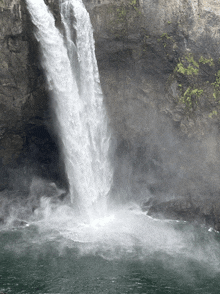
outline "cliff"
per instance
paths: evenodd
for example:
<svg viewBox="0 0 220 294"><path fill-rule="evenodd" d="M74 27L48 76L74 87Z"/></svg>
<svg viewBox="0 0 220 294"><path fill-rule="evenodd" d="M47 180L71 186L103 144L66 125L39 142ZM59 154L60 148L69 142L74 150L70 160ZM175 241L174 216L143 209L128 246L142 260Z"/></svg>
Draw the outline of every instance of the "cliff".
<svg viewBox="0 0 220 294"><path fill-rule="evenodd" d="M164 0L128 0L120 1L94 0L85 2L93 23L96 49L102 87L105 95L110 124L115 141L116 151L114 157L115 174L113 192L115 199L120 195L121 201L136 199L140 202L145 202L145 209L149 209L148 213L154 215L193 220L198 219L220 230L220 207L219 203L220 181L219 175L220 159L219 140L220 58L219 49L220 33L219 29L220 15L220 4L213 0L206 1ZM16 0L12 1L0 1L1 27L0 76L0 121L1 125L0 154L2 161L2 174L1 189L10 187L9 172L10 168L34 164L42 175L58 181L62 174L57 171L59 163L56 139L51 128L51 115L49 109L49 97L39 59L38 45L33 36L33 27L23 1ZM62 29L57 6L59 1L46 1L55 15L57 26Z"/></svg>
<svg viewBox="0 0 220 294"><path fill-rule="evenodd" d="M98 60L103 90L106 97L112 128L117 138L115 185L115 193L123 194L126 199L142 199L149 197L151 201L145 202L145 209L152 215L191 220L200 220L219 229L219 136L219 81L220 76L219 49L220 34L219 36L220 5L213 1L146 1L138 1L104 2L99 4L87 3L94 28Z"/></svg>
<svg viewBox="0 0 220 294"><path fill-rule="evenodd" d="M59 172L57 171L58 153L55 141L47 131L51 124L51 114L49 110L49 104L48 93L45 84L45 80L40 62L38 46L33 33L34 29L27 11L25 1L15 0L1 0L0 3L0 190L9 189L20 189L27 192L32 172L43 173L43 177L51 177L57 180ZM25 185L21 180L23 176L29 180ZM20 175L16 181L18 172L14 169L19 169Z"/></svg>

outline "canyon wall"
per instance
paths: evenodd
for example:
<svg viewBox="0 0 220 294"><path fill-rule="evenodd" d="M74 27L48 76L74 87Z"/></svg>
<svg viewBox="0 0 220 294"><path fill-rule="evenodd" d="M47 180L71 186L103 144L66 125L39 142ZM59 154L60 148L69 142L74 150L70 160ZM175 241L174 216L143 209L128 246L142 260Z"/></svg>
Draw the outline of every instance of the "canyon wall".
<svg viewBox="0 0 220 294"><path fill-rule="evenodd" d="M219 134L220 64L219 44L220 40L220 4L213 0L156 0L126 0L122 1L94 0L84 2L91 16L96 44L96 51L102 87L104 92L115 149L113 160L115 171L114 185L112 193L116 199L120 196L122 202L135 199L141 203L145 202L144 209L149 209L149 214L184 219L201 220L220 229L220 178L219 174L220 166ZM10 178L10 171L21 166L35 166L41 175L58 181L62 174L62 166L59 162L56 140L56 131L52 127L49 105L49 94L45 85L45 80L40 63L38 45L34 38L32 25L24 1L15 1L2 0L0 4L0 47L0 118L1 130L0 134L1 178L0 189L13 188ZM57 0L45 1L53 12L58 27L62 30Z"/></svg>

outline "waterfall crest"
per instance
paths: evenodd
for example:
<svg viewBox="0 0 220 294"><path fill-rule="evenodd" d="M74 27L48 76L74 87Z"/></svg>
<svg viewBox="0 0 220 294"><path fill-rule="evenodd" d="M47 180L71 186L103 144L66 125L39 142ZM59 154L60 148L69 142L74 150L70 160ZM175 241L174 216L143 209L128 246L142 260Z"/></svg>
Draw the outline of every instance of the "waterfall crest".
<svg viewBox="0 0 220 294"><path fill-rule="evenodd" d="M48 83L49 88L52 93L54 109L56 116L59 135L60 138L67 176L68 176L71 201L78 206L81 212L90 218L105 215L107 197L111 188L112 176L112 170L108 158L109 144L110 138L107 127L107 123L106 112L103 103L103 97L100 85L98 69L95 54L93 35L92 28L89 16L81 0L60 0L60 11L64 29L64 35L56 28L54 18L45 4L43 0L26 0L28 9L31 15L34 24L36 28L35 35L40 44L42 53L42 65L44 69ZM76 36L74 41L74 31Z"/></svg>

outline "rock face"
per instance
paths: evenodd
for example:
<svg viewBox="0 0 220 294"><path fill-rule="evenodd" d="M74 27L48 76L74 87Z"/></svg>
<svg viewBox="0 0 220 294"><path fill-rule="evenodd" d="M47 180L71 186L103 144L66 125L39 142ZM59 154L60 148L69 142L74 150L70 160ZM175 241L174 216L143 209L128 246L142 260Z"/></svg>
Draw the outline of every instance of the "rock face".
<svg viewBox="0 0 220 294"><path fill-rule="evenodd" d="M0 24L0 74L1 78L0 85L0 134L1 146L0 153L3 164L16 159L19 155L19 153L22 149L24 143L22 137L18 134L21 128L22 122L21 115L22 117L22 108L25 103L27 93L28 81L27 69L28 47L27 37L25 38L21 13L22 8L19 2L15 5L10 1L5 2L1 1L0 4L0 13L1 17Z"/></svg>
<svg viewBox="0 0 220 294"><path fill-rule="evenodd" d="M152 197L149 213L153 215L163 214L167 217L180 217L186 219L199 219L220 229L220 209L218 209L220 197L220 169L219 130L220 72L219 51L220 33L219 29L220 17L220 4L213 0L206 1L166 0L86 0L85 4L91 16L96 44L96 51L102 87L105 94L111 129L115 140L116 151L114 155L115 178L112 192L115 198L125 201L135 199L141 203ZM8 168L28 164L37 164L43 176L59 179L60 175L57 171L59 164L56 140L50 127L49 96L46 89L44 76L40 65L38 45L33 36L33 28L23 0L0 0L0 73L1 77L0 84L0 154L2 165L1 189L8 187ZM55 15L57 26L61 27L57 0L45 1Z"/></svg>
<svg viewBox="0 0 220 294"><path fill-rule="evenodd" d="M13 170L19 167L28 165L38 173L42 173L48 178L48 170L53 170L53 165L57 166L58 154L56 145L49 134L45 123L50 124L50 115L48 105L48 94L45 85L45 79L41 67L39 57L38 46L33 34L34 29L29 17L26 7L25 1L19 0L1 0L0 3L0 190L6 188L13 189L15 185L11 185L9 179L14 174ZM52 172L55 179L57 172Z"/></svg>
<svg viewBox="0 0 220 294"><path fill-rule="evenodd" d="M216 1L138 1L104 2L97 5L87 2L95 32L97 50L96 51L100 70L102 86L107 99L107 104L111 121L111 125L117 139L115 182L115 193L123 194L125 199L132 199L136 198L140 201L146 197L154 197L148 214L155 215L162 215L173 218L179 215L184 219L199 219L219 229L219 211L218 207L220 187L219 169L220 165L219 140L219 117L220 79L219 46L220 36L219 32L220 6ZM190 199L190 209L186 210L186 203Z"/></svg>

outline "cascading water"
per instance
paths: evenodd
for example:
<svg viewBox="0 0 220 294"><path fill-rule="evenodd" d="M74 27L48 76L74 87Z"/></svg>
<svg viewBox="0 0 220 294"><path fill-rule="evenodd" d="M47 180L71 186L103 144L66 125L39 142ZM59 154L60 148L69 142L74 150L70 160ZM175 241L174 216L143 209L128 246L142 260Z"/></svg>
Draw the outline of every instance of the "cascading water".
<svg viewBox="0 0 220 294"><path fill-rule="evenodd" d="M166 220L156 220L149 217L135 205L113 210L114 214L105 215L106 203L112 180L112 172L108 159L109 139L105 112L94 51L94 44L89 16L80 0L60 0L60 10L64 34L55 27L54 20L43 0L26 0L36 30L35 34L40 43L42 51L42 62L53 98L54 107L64 160L70 186L70 195L73 203L79 206L82 214L78 215L69 203L54 201L46 193L44 187L50 186L60 195L55 185L38 179L32 180L30 199L40 199L41 204L28 219L24 219L22 227L19 218L17 227L0 226L0 293L31 293L35 294L50 293L100 294L129 293L183 293L219 293L220 283L220 242L218 233L208 231L205 227L197 227L186 223ZM11 205L6 202L5 211ZM16 217L16 205L12 212ZM37 188L41 185L42 191ZM89 218L89 222L84 221Z"/></svg>
<svg viewBox="0 0 220 294"><path fill-rule="evenodd" d="M45 70L49 88L52 92L54 108L56 113L58 129L61 142L67 176L69 181L71 201L75 203L83 215L90 218L104 216L106 211L106 201L110 190L112 178L112 170L108 159L109 143L110 139L107 128L107 123L106 112L103 103L103 97L100 85L97 64L95 54L92 28L89 16L81 0L60 0L60 7L61 17L65 30L64 37L55 26L55 22L52 15L49 11L43 0L27 0L27 5L33 21L36 27L35 35L40 44L42 52L42 63ZM76 40L74 40L74 35L76 35Z"/></svg>

